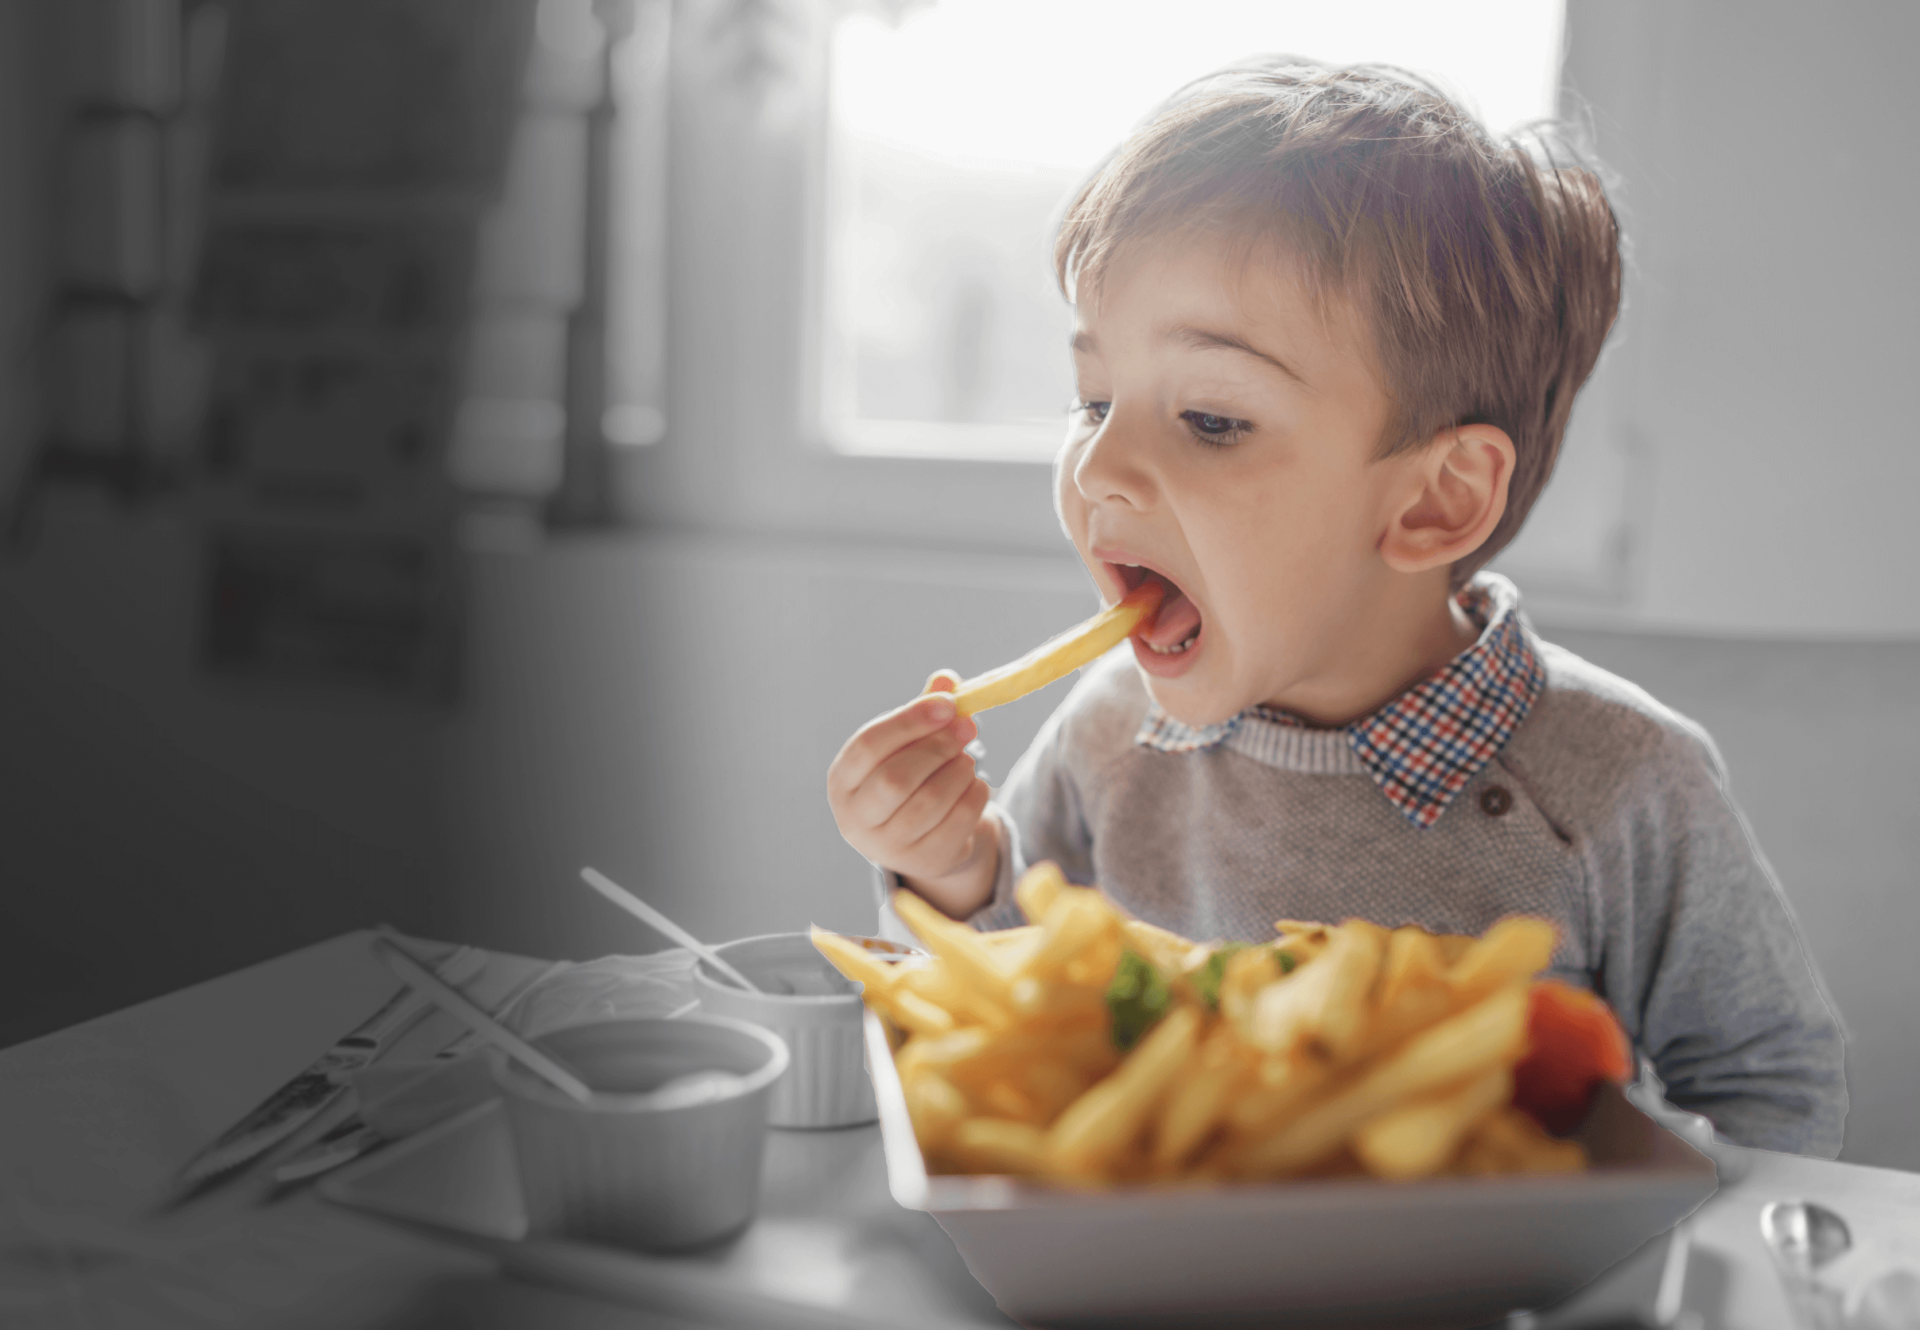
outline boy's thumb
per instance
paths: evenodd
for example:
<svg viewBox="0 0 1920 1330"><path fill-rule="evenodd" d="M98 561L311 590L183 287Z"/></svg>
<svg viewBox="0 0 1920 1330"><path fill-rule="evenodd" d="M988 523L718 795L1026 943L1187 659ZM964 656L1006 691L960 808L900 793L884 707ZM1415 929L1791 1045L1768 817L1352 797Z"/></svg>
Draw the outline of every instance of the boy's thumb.
<svg viewBox="0 0 1920 1330"><path fill-rule="evenodd" d="M950 669L941 669L934 672L928 679L922 691L922 695L933 692L952 692L957 690L962 680L958 673Z"/></svg>

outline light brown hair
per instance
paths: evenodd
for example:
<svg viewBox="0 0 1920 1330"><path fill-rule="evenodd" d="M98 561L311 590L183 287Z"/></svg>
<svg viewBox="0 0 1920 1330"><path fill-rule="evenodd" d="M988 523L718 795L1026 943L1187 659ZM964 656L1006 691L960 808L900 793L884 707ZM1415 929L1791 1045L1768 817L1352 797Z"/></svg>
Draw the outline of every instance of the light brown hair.
<svg viewBox="0 0 1920 1330"><path fill-rule="evenodd" d="M1499 140L1441 92L1410 73L1383 66L1332 67L1298 57L1277 57L1229 69L1189 85L1128 139L1071 201L1056 238L1056 274L1069 300L1095 293L1116 254L1134 242L1193 230L1218 234L1248 259L1263 253L1289 263L1317 300L1344 299L1364 317L1393 410L1381 457L1420 446L1449 425L1484 423L1504 429L1517 451L1506 511L1486 543L1452 570L1456 587L1512 540L1552 472L1575 396L1596 362L1621 300L1620 234L1595 163L1575 148L1565 127L1545 123Z"/></svg>

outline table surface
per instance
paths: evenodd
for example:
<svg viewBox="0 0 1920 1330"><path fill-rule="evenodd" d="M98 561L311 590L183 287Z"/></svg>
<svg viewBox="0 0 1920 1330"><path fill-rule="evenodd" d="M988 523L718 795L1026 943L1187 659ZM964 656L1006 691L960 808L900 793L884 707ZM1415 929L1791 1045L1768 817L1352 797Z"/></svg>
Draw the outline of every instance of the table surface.
<svg viewBox="0 0 1920 1330"><path fill-rule="evenodd" d="M359 934L351 934L0 1052L0 1321L23 1324L164 1327L177 1325L677 1327L738 1318L697 1304L701 1286L752 1286L794 1308L791 1324L831 1324L834 1312L862 1312L883 1324L1006 1325L930 1216L898 1207L888 1195L876 1128L771 1134L761 1216L737 1244L697 1259L582 1261L543 1276L652 1306L652 1311L509 1277L525 1265L500 1250L335 1207L306 1189L276 1198L251 1177L184 1208L156 1215L153 1204L184 1161L379 1006L398 987ZM1762 1330L1793 1325L1758 1232L1758 1212L1770 1200L1816 1199L1848 1218L1858 1246L1845 1260L1863 1272L1920 1239L1920 1175L1755 1151L1727 1150L1721 1190L1687 1223L1692 1245L1685 1304L1701 1326ZM537 963L502 957L494 965L525 973ZM670 1296L645 1296L649 1269ZM1577 1304L1547 1323L1577 1324Z"/></svg>

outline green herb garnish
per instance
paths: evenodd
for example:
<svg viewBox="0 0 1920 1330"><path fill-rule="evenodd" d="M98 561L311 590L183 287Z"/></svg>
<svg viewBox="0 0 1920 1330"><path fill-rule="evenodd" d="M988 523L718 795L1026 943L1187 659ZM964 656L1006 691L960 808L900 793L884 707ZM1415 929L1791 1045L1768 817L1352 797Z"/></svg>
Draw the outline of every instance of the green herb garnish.
<svg viewBox="0 0 1920 1330"><path fill-rule="evenodd" d="M1167 980L1148 959L1129 949L1123 953L1113 979L1106 992L1106 1002L1111 1018L1111 1040L1117 1048L1124 1051L1132 1048L1165 1013L1171 1005L1172 995Z"/></svg>
<svg viewBox="0 0 1920 1330"><path fill-rule="evenodd" d="M1210 1010L1218 1010L1220 989L1228 962L1233 955L1245 949L1247 944L1241 943L1227 943L1215 949L1201 966L1189 973L1188 978L1196 993Z"/></svg>
<svg viewBox="0 0 1920 1330"><path fill-rule="evenodd" d="M1282 975L1290 974L1298 966L1299 962L1291 952L1284 950L1276 951L1276 956Z"/></svg>

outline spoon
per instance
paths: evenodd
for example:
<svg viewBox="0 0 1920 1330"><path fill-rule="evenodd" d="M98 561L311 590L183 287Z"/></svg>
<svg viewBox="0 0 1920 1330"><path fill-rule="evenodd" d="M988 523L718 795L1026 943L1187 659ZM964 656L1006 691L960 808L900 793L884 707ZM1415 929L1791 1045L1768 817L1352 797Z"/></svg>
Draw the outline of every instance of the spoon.
<svg viewBox="0 0 1920 1330"><path fill-rule="evenodd" d="M1821 1269L1851 1249L1852 1239L1849 1227L1839 1214L1815 1202L1771 1202L1760 1213L1761 1232L1778 1262L1799 1276L1811 1278Z"/></svg>
<svg viewBox="0 0 1920 1330"><path fill-rule="evenodd" d="M764 991L715 951L662 913L615 883L592 867L583 867L579 876L589 885L613 903L687 949L715 970L748 992L760 993Z"/></svg>
<svg viewBox="0 0 1920 1330"><path fill-rule="evenodd" d="M1835 1330L1843 1324L1838 1294L1819 1285L1818 1272L1852 1249L1852 1236L1844 1219L1835 1212L1812 1201L1771 1202L1760 1212L1760 1231L1781 1274L1796 1314L1807 1330Z"/></svg>
<svg viewBox="0 0 1920 1330"><path fill-rule="evenodd" d="M579 1076L502 1025L427 968L404 947L392 933L385 929L371 942L376 953L403 981L425 993L435 1004L548 1083L583 1105L591 1100L593 1091Z"/></svg>

